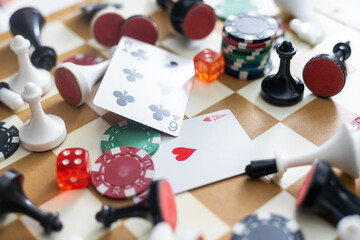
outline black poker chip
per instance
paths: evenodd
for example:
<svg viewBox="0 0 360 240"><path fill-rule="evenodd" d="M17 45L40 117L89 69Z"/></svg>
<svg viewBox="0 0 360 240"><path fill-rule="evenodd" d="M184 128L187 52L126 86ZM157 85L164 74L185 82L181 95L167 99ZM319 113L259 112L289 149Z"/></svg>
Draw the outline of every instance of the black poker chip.
<svg viewBox="0 0 360 240"><path fill-rule="evenodd" d="M263 15L253 12L247 13L232 15L227 18L224 23L223 33L228 37L237 41L247 43L261 43L269 40L275 37L278 27L278 23L274 18Z"/></svg>
<svg viewBox="0 0 360 240"><path fill-rule="evenodd" d="M298 225L294 220L290 220L283 217L279 215L267 212L261 212L251 215L236 223L233 227L232 232L232 236L231 240L295 240L303 240L304 237Z"/></svg>
<svg viewBox="0 0 360 240"><path fill-rule="evenodd" d="M4 160L9 157L14 153L15 153L19 146L19 133L18 129L14 126L6 122L0 122L0 161Z"/></svg>

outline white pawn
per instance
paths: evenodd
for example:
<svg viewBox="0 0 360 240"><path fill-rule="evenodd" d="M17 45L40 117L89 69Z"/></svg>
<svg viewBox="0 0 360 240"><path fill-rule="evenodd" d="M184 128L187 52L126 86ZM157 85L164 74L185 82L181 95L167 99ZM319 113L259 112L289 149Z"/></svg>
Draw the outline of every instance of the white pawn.
<svg viewBox="0 0 360 240"><path fill-rule="evenodd" d="M308 1L309 0L275 0L275 2L279 8L288 13L289 13L295 17L295 19L291 20L289 25L292 30L298 35L298 37L306 41L311 44L315 44L321 42L324 38L325 33L323 28L320 22L317 18L315 13Z"/></svg>
<svg viewBox="0 0 360 240"><path fill-rule="evenodd" d="M350 216L343 217L339 222L337 225L337 233L341 240L359 240L360 238L360 216L358 215L348 215Z"/></svg>
<svg viewBox="0 0 360 240"><path fill-rule="evenodd" d="M66 129L64 121L60 117L53 115L45 114L40 103L42 92L41 88L30 81L29 83L26 83L24 90L21 95L24 100L29 104L31 112L31 118L24 123L20 129L19 134L20 140L23 147L31 151L39 152L46 151L52 149L61 144L64 140L66 136Z"/></svg>
<svg viewBox="0 0 360 240"><path fill-rule="evenodd" d="M5 82L1 82L0 85L0 100L3 104L7 106L13 110L16 110L22 107L24 104L23 100L19 94L9 89L9 87L7 83Z"/></svg>
<svg viewBox="0 0 360 240"><path fill-rule="evenodd" d="M109 65L110 61L111 60L107 60L100 63L93 65L87 66L83 66L79 65L69 62L63 63L58 66L54 74L55 79L55 83L60 94L65 101L69 104L75 106L79 106L83 104L89 96L92 89L95 84L101 76L103 76Z"/></svg>
<svg viewBox="0 0 360 240"><path fill-rule="evenodd" d="M51 74L47 71L43 69L39 69L33 66L28 55L29 48L30 48L30 41L21 36L17 35L12 42L10 46L11 50L17 55L19 66L19 71L14 77L9 80L10 89L20 94L23 92L25 84L28 82L32 82L39 86L42 90L42 93L45 94L50 90L52 84L51 81Z"/></svg>

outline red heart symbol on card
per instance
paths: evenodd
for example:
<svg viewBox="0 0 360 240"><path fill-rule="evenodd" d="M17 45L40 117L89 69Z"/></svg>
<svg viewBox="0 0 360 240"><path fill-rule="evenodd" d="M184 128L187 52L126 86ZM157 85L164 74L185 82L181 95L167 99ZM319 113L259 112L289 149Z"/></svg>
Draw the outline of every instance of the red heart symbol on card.
<svg viewBox="0 0 360 240"><path fill-rule="evenodd" d="M183 161L189 158L196 150L196 149L187 148L183 147L177 147L179 148L174 148L172 152L175 155L177 155L175 159L179 161Z"/></svg>
<svg viewBox="0 0 360 240"><path fill-rule="evenodd" d="M211 118L209 117L207 117L202 121L211 122Z"/></svg>

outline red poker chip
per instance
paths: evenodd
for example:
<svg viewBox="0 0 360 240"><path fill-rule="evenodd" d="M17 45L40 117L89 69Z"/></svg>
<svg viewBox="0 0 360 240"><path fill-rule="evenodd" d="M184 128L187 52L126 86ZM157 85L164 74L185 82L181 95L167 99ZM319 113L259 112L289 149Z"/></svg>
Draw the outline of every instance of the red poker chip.
<svg viewBox="0 0 360 240"><path fill-rule="evenodd" d="M94 55L86 54L77 54L77 55L70 57L64 60L63 62L70 62L79 65L92 65L97 64L105 60L102 57Z"/></svg>
<svg viewBox="0 0 360 240"><path fill-rule="evenodd" d="M111 198L122 199L132 197L141 193L149 187L154 177L154 165L152 160L145 150L133 147L124 146L111 149L100 156L92 166L91 177L92 184L100 194Z"/></svg>

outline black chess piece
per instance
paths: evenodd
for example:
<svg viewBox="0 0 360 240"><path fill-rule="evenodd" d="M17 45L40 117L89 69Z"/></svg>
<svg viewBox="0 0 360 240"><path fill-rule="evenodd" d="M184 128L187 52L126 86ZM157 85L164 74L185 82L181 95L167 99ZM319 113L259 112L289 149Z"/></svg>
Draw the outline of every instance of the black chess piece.
<svg viewBox="0 0 360 240"><path fill-rule="evenodd" d="M330 164L323 161L316 161L313 165L304 182L298 194L296 204L299 209L308 212L317 214L336 225L342 218L349 215L360 214L360 199L354 194L348 190L332 170Z"/></svg>
<svg viewBox="0 0 360 240"><path fill-rule="evenodd" d="M216 15L214 10L210 6L205 4L202 0L177 0L179 1L171 0L157 0L157 2L161 7L171 9L170 18L171 23L174 29L179 33L184 35L190 39L196 40L204 38L209 35L214 28L216 21Z"/></svg>
<svg viewBox="0 0 360 240"><path fill-rule="evenodd" d="M280 57L280 66L278 72L265 78L262 82L261 87L261 96L268 102L275 105L284 106L289 106L297 103L302 100L303 96L304 89L304 85L302 81L296 77L293 77L290 72L290 61L292 57L296 54L296 48L293 47L291 41L285 41L275 49Z"/></svg>
<svg viewBox="0 0 360 240"><path fill-rule="evenodd" d="M350 57L351 53L350 41L346 42L340 42L336 44L333 48L334 55L326 54L320 54L313 57L308 61L303 70L303 78L306 86L316 95L322 97L330 97L335 95L340 92L343 88L345 84L346 80L346 68L343 62Z"/></svg>
<svg viewBox="0 0 360 240"><path fill-rule="evenodd" d="M21 35L25 38L29 40L35 49L31 56L32 64L36 67L45 69L49 70L56 65L57 57L55 50L52 47L42 46L40 39L40 33L45 21L44 17L41 14L37 9L31 7L27 7L18 10L12 14L9 21L10 29L13 35Z"/></svg>
<svg viewBox="0 0 360 240"><path fill-rule="evenodd" d="M138 204L131 206L117 209L106 204L102 208L96 215L96 221L103 223L106 227L110 227L112 223L119 219L131 217L137 217L146 218L150 220L155 224L165 221L174 229L175 229L177 221L177 216L175 198L170 185L167 180L159 180L151 183L149 192L147 198Z"/></svg>
<svg viewBox="0 0 360 240"><path fill-rule="evenodd" d="M24 193L22 186L24 178L22 174L17 171L13 169L11 169L4 172L0 177L0 214L3 214L11 212L16 212L23 213L31 217L39 222L44 229L45 233L49 233L53 231L60 231L62 228L62 224L59 219L57 213L50 213L42 211L29 200Z"/></svg>

